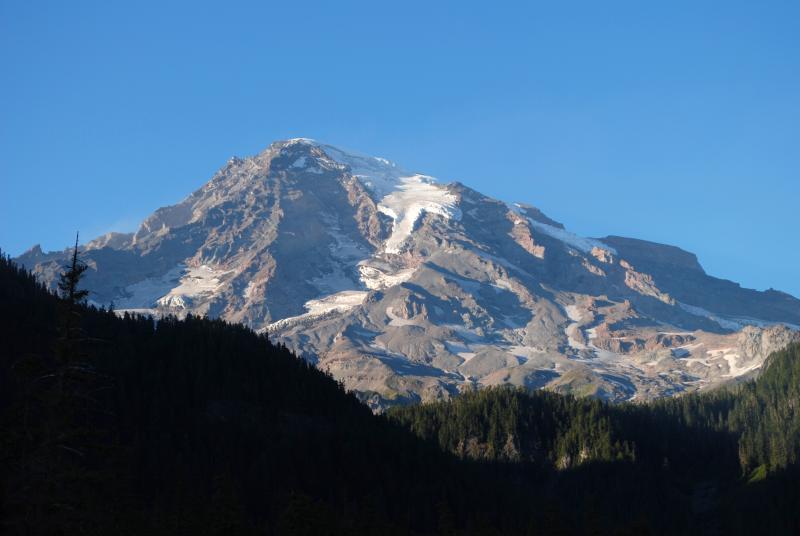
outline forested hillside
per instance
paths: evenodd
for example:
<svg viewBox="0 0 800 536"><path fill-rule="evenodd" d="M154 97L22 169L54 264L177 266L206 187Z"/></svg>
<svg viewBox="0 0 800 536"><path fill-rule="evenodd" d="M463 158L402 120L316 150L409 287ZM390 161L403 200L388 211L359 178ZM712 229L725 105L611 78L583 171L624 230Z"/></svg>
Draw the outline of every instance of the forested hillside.
<svg viewBox="0 0 800 536"><path fill-rule="evenodd" d="M142 317L117 317L114 313L69 303L46 292L32 277L4 259L0 263L0 325L2 329L2 460L4 529L20 534L229 534L233 533L304 534L433 532L458 512L461 527L482 524L521 531L539 515L522 507L526 493L481 467L461 467L456 460L371 412L326 375L244 327L198 318L153 320ZM512 519L498 514L518 511Z"/></svg>
<svg viewBox="0 0 800 536"><path fill-rule="evenodd" d="M795 344L772 354L763 373L757 380L707 394L666 398L646 404L610 404L594 399L579 399L542 391L532 392L504 387L490 388L464 394L454 401L393 408L389 413L393 419L423 438L435 440L443 449L464 458L531 462L561 469L592 462L622 460L688 464L702 466L739 463L743 475L752 471L773 472L796 464L800 448L800 345Z"/></svg>
<svg viewBox="0 0 800 536"><path fill-rule="evenodd" d="M533 392L502 387L467 393L452 401L391 409L390 418L423 438L437 442L442 449L464 459L527 463L549 470L596 467L613 462L631 462L639 477L656 477L649 483L666 491L671 487L713 490L715 527L725 526L728 532L760 532L769 526L772 533L800 533L800 489L796 462L800 453L800 345L795 344L772 354L761 377L745 384L707 394L667 398L646 404L610 404L594 399L579 399L541 391Z"/></svg>
<svg viewBox="0 0 800 536"><path fill-rule="evenodd" d="M760 379L728 391L665 400L649 405L614 405L542 392L492 389L466 394L452 402L406 407L377 417L328 376L247 328L205 318L163 319L123 316L83 305L79 288L67 284L59 298L45 290L32 276L3 257L0 261L0 469L3 529L10 534L543 534L748 532L769 528L772 533L797 533L799 505L795 465L799 443L797 410L800 374L797 345L774 355Z"/></svg>

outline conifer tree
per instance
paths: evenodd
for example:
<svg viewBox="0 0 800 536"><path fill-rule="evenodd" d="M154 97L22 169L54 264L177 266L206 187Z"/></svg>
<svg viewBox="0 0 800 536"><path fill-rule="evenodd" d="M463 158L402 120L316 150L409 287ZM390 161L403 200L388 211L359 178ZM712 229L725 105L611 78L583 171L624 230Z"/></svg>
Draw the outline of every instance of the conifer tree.
<svg viewBox="0 0 800 536"><path fill-rule="evenodd" d="M79 259L79 251L78 247L79 241L79 233L76 233L76 239L70 264L64 268L67 270L61 274L58 285L62 298L66 300L70 305L82 304L88 296L88 290L78 288L79 283L88 267L84 262Z"/></svg>
<svg viewBox="0 0 800 536"><path fill-rule="evenodd" d="M89 292L78 287L88 266L79 259L78 235L69 263L61 275L58 287L61 300L58 304L57 337L51 354L38 357L40 362L29 379L29 399L27 404L33 417L26 435L29 441L22 465L26 468L27 492L23 500L25 511L24 518L36 520L35 525L25 528L33 534L62 530L68 533L84 530L90 532L89 528L97 522L98 483L97 467L90 468L86 461L96 459L98 449L103 451L95 420L101 406L95 394L102 389L101 380L91 362L90 353L85 348L87 338L81 327L82 309Z"/></svg>

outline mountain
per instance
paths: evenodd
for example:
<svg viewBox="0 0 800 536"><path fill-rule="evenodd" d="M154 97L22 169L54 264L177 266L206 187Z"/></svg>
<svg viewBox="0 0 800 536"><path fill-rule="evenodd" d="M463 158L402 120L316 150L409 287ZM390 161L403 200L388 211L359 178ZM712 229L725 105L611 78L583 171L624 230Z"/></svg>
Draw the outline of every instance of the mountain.
<svg viewBox="0 0 800 536"><path fill-rule="evenodd" d="M586 238L575 235L532 205L502 203L457 182L444 184L427 175L410 172L385 159L359 155L304 138L274 143L255 157L230 159L209 182L176 205L157 209L134 234L110 233L89 242L82 252L90 267L86 281L96 304L114 304L116 309L158 314L200 314L240 323L265 332L332 375L376 409L411 401L445 399L465 389L504 384L590 395L612 400L641 400L712 387L754 375L770 352L800 338L800 300L779 291L758 292L705 274L695 255L675 247L625 237ZM52 287L67 251L44 253L38 245L16 259Z"/></svg>

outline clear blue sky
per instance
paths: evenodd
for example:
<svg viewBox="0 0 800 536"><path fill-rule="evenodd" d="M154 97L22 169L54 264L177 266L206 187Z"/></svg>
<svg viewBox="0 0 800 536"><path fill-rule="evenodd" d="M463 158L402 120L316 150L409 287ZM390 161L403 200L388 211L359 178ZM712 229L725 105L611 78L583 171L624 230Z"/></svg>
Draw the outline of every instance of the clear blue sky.
<svg viewBox="0 0 800 536"><path fill-rule="evenodd" d="M800 2L478 2L292 2L49 2L1 0L0 9L0 247L14 255L39 242L48 250L67 246L77 228L87 239L109 230L131 230L155 208L179 201L207 180L232 155L251 155L277 139L304 136L396 160L406 167L465 184L503 200L531 202L581 235L619 234L668 243L696 252L708 272L759 289L772 287L800 294Z"/></svg>

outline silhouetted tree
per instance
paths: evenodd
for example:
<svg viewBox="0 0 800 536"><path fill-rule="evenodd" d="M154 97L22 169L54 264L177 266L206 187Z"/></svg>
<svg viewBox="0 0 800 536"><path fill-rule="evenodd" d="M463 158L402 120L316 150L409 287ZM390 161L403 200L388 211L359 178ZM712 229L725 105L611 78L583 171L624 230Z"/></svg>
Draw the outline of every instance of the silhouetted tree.
<svg viewBox="0 0 800 536"><path fill-rule="evenodd" d="M88 296L88 290L78 288L80 281L88 267L83 261L79 259L79 233L76 233L76 238L70 264L65 266L65 270L60 276L58 285L62 298L70 305L83 304Z"/></svg>
<svg viewBox="0 0 800 536"><path fill-rule="evenodd" d="M24 484L11 491L18 508L16 520L27 534L90 533L105 514L99 505L103 479L109 477L98 470L105 458L97 455L107 442L99 428L98 417L103 411L96 393L102 389L101 377L92 364L91 353L84 348L87 339L81 325L88 291L78 288L87 266L79 259L78 235L69 263L60 277L59 288L61 300L56 303L56 336L51 347L39 353L29 353L16 362L15 371L19 380L25 385L22 409L24 415L17 469Z"/></svg>

